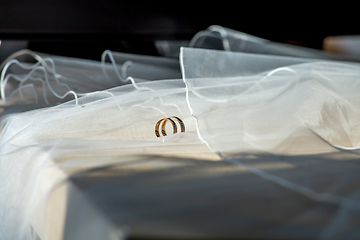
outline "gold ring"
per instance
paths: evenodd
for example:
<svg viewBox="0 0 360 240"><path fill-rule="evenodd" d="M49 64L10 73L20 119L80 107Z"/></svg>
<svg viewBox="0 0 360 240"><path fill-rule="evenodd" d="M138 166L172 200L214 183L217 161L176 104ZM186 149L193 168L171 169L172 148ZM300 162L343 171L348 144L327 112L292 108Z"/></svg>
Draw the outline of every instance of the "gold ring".
<svg viewBox="0 0 360 240"><path fill-rule="evenodd" d="M175 116L171 116L173 117L163 118L159 120L158 120L155 126L155 135L158 137L160 137L160 134L159 129L161 124L161 132L163 136L167 136L166 130L165 129L167 121L170 121L173 127L173 134L177 133L177 127L176 123L171 119L173 119L177 120L180 126L181 130L181 132L185 132L185 126L182 120L179 118Z"/></svg>
<svg viewBox="0 0 360 240"><path fill-rule="evenodd" d="M172 123L173 127L173 134L177 132L177 128L176 124L172 119L168 118L163 118L159 120L156 124L155 129L155 133L157 137L160 137L159 129L161 123L162 124L161 129L162 135L165 136L167 135L165 129L165 128L167 121L170 121Z"/></svg>
<svg viewBox="0 0 360 240"><path fill-rule="evenodd" d="M169 118L169 119L172 118L176 119L179 123L181 130L181 132L185 132L185 125L182 120L178 117L174 116L170 117Z"/></svg>

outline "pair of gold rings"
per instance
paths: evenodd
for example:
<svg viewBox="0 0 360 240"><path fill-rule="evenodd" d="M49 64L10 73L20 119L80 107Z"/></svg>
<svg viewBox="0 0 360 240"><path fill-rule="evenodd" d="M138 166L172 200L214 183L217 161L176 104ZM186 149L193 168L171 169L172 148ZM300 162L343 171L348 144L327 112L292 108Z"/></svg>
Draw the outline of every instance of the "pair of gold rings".
<svg viewBox="0 0 360 240"><path fill-rule="evenodd" d="M166 129L165 131L166 124L168 121L172 124L173 128L173 134L177 133L177 125L174 120L175 120L179 123L181 130L181 132L185 132L185 125L181 119L175 116L170 117L164 118L163 118L157 121L157 122L155 126L155 135L158 137L160 137L160 133L159 129L161 124L161 132L163 136L167 136Z"/></svg>

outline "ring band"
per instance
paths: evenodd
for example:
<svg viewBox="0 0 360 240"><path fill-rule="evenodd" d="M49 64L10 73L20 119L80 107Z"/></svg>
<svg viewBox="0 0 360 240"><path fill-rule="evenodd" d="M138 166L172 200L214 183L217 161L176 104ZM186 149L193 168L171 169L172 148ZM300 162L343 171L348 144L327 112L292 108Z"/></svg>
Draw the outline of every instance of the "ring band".
<svg viewBox="0 0 360 240"><path fill-rule="evenodd" d="M162 124L161 129L162 135L164 136L168 135L166 133L165 127L168 120L169 121L172 123L173 129L173 133L174 135L177 131L177 127L176 124L172 119L168 118L163 118L161 119L156 123L155 128L155 133L157 137L160 137L159 129L161 123Z"/></svg>
<svg viewBox="0 0 360 240"><path fill-rule="evenodd" d="M167 121L170 121L173 127L173 134L177 133L177 128L176 124L172 119L168 118L163 118L162 120L158 120L162 122L161 129L161 131L163 136L167 136L166 130L165 129Z"/></svg>
<svg viewBox="0 0 360 240"><path fill-rule="evenodd" d="M185 125L181 119L175 116L170 117L168 118L173 118L177 120L179 123L181 130L181 132L185 132Z"/></svg>
<svg viewBox="0 0 360 240"><path fill-rule="evenodd" d="M160 137L160 133L159 129L161 124L161 132L163 136L167 136L166 130L165 129L167 121L170 121L173 127L173 134L177 133L177 126L176 124L172 119L178 120L176 121L179 123L181 130L181 132L185 132L185 125L181 119L175 116L171 116L173 117L163 118L159 120L158 120L155 126L155 135L158 137Z"/></svg>

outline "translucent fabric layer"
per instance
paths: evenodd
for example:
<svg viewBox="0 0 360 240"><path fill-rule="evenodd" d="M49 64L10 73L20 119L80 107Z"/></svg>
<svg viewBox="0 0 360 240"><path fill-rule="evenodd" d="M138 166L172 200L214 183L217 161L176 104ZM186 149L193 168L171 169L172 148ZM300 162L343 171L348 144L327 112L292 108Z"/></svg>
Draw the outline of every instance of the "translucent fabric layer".
<svg viewBox="0 0 360 240"><path fill-rule="evenodd" d="M355 182L358 177L359 166L360 126L358 121L360 102L358 91L360 87L358 79L360 72L360 65L317 60L310 60L218 51L183 48L181 52L181 60L183 75L187 88L187 98L191 114L195 117L199 136L212 151L219 153L223 159L238 165L263 178L316 201L331 203L340 206L343 214L327 228L322 229L325 239L334 239L343 234L349 237L357 237L356 227L339 222L356 221L360 216L360 186Z"/></svg>
<svg viewBox="0 0 360 240"><path fill-rule="evenodd" d="M200 133L215 151L260 151L285 154L305 154L331 151L334 145L344 148L358 148L360 129L357 120L360 114L357 110L360 106L357 89L359 85L358 77L360 73L360 69L358 65L315 60L257 55L208 50L200 50L183 48L181 57L184 77L189 91L189 103L194 114L198 120Z"/></svg>
<svg viewBox="0 0 360 240"><path fill-rule="evenodd" d="M114 218L131 221L135 217L125 210L132 207L136 210L161 202L159 193L183 191L187 204L177 206L176 195L166 195L171 202L166 211L146 209L141 214L161 218L166 212L176 214L190 210L199 211L199 221L209 216L218 216L208 221L210 228L225 232L227 228L218 228L217 224L222 218L229 221L229 227L240 228L241 236L282 238L357 239L359 235L359 146L360 127L358 123L360 102L358 96L360 65L322 60L183 48L180 57L182 79L163 79L179 77L178 60L122 54L105 51L100 62L35 54L37 63L21 61L6 65L8 69L1 79L10 83L4 89L7 97L16 92L7 103L29 102L43 108L16 114L4 114L1 119L0 152L0 195L7 198L0 198L0 239L33 239L36 232L42 240L62 238L64 224L72 230L66 233L65 239L119 239L119 233L126 233L126 227L119 229ZM79 191L67 202L74 204L67 214L76 219L62 224L57 223L62 217L48 217L65 213L49 207L48 203L77 188L69 179L93 174L95 184L109 166L114 167L121 184L132 186L138 169L149 171L155 166L165 169L159 173L163 178L144 178L140 194L132 188L115 189L123 204L125 212L112 212L105 199L93 193L92 199ZM163 137L156 137L154 127L158 119L175 115L185 122L186 131ZM232 201L235 209L220 208L216 200L222 198L228 188L237 193L237 188L243 192L243 202ZM46 107L45 95L51 105L62 100L53 93L60 95L71 93L76 98L55 106ZM166 224L185 232L184 236L203 236L189 226ZM258 196L257 200L270 199L281 217L274 216L272 205L256 204L252 196ZM211 200L184 187L183 180L190 187L204 191ZM145 201L135 205L129 200L136 196ZM95 226L85 231L86 236L80 234L88 226ZM214 160L226 160L218 165L214 164ZM60 208L66 212L66 204L62 203ZM151 192L145 188L152 184ZM96 184L86 189L90 192ZM252 206L266 205L259 209ZM164 170L174 169L170 174ZM289 199L296 201L287 205ZM89 213L82 209L93 209ZM260 234L259 228L266 229Z"/></svg>
<svg viewBox="0 0 360 240"><path fill-rule="evenodd" d="M185 98L185 88L181 79L157 81L127 85L104 91L99 91L80 98L77 106L75 100L56 106L3 117L0 143L1 149L0 174L4 180L0 184L0 192L8 197L1 200L0 207L2 214L0 220L0 232L3 239L20 238L28 235L29 223L46 239L47 220L45 215L40 217L36 214L43 206L55 185L64 181L70 176L72 172L77 172L86 166L90 168L106 166L110 163L101 159L107 156L127 156L133 158L137 155L190 156L202 156L208 154L213 155L198 138L195 129L195 124L189 113ZM186 132L159 138L155 137L154 128L155 124L160 118L176 115L182 119L186 126ZM58 176L52 176L50 171L66 168L70 175L64 174L60 171ZM119 157L112 161L117 162L126 157Z"/></svg>
<svg viewBox="0 0 360 240"><path fill-rule="evenodd" d="M161 57L154 57L138 55L118 53L107 50L103 53L102 62L89 60L64 57L32 52L28 50L23 50L16 53L3 63L3 69L1 77L1 93L3 101L8 104L45 104L49 105L70 100L87 93L119 86L130 82L128 76L138 79L139 82L153 80L170 79L175 78L179 79L181 75L178 61ZM16 59L23 56L28 56L23 61Z"/></svg>
<svg viewBox="0 0 360 240"><path fill-rule="evenodd" d="M126 78L130 76L134 78L148 80L175 79L180 79L181 77L180 67L178 59L163 57L148 56L142 55L131 54L112 52L107 50L103 52L102 58L102 62L116 63L117 68L119 73L118 78L125 80ZM114 67L115 70L115 64Z"/></svg>
<svg viewBox="0 0 360 240"><path fill-rule="evenodd" d="M360 61L359 57L332 53L319 50L288 44L275 42L271 41L238 31L220 26L214 25L203 31L198 32L192 39L188 47L213 49L238 52L243 52L261 54L298 57L324 59L352 61Z"/></svg>
<svg viewBox="0 0 360 240"><path fill-rule="evenodd" d="M3 63L4 67L2 70L1 81L1 93L3 101L8 104L55 104L62 101L70 100L76 98L76 93L86 93L90 91L105 89L117 86L119 81L116 81L116 76L110 65L102 67L100 62L70 58L51 56L46 56L26 50L23 50L13 56L15 57L26 56L31 56L26 59L20 61L15 58L7 61ZM104 69L113 73L111 78L107 78L103 73Z"/></svg>

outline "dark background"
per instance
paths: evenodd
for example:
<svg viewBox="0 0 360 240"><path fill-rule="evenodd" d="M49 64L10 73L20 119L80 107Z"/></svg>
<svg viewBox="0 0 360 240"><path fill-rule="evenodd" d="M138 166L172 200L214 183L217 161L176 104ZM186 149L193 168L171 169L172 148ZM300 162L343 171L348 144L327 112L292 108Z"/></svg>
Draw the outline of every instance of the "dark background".
<svg viewBox="0 0 360 240"><path fill-rule="evenodd" d="M152 55L157 55L153 42L157 40L189 40L197 32L205 29L211 25L219 25L237 30L273 41L282 42L320 49L324 37L332 35L351 35L360 34L357 6L348 5L344 6L337 2L327 2L326 5L313 2L314 6L305 2L285 2L277 3L256 1L252 2L234 1L218 1L196 2L172 1L157 3L152 1L78 0L53 1L37 0L29 1L22 0L0 1L0 40L27 40L28 48L35 51L44 52L60 55L81 57L99 60L102 52L106 49L118 51Z"/></svg>

